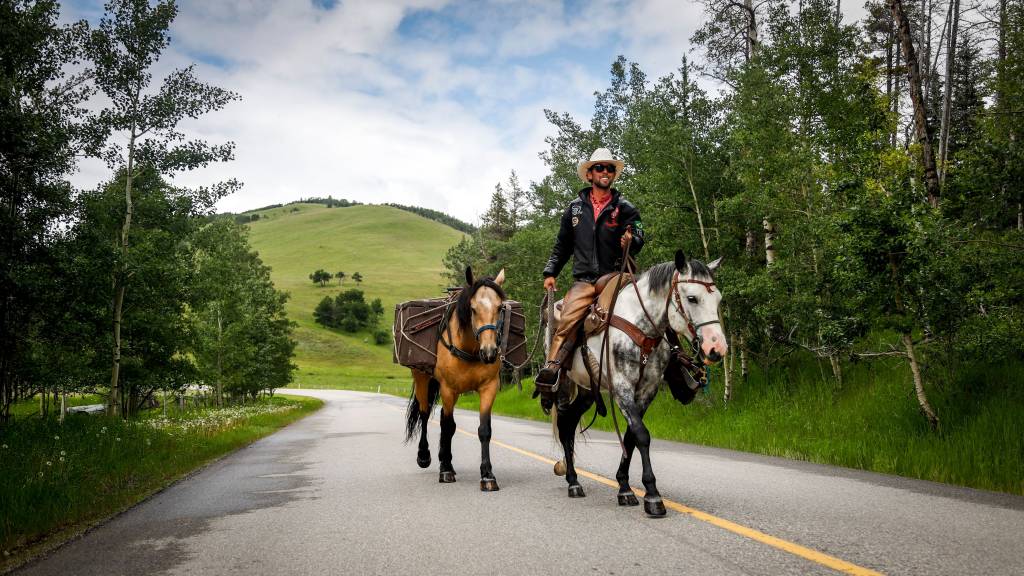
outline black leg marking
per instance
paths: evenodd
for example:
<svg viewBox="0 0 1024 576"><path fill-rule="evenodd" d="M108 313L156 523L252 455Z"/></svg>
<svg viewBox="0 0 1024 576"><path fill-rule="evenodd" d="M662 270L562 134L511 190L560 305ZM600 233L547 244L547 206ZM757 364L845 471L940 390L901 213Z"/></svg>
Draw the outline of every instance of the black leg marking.
<svg viewBox="0 0 1024 576"><path fill-rule="evenodd" d="M446 414L442 408L441 417L441 435L439 455L440 467L439 482L444 483L448 483L455 482L455 472L452 466L452 456L451 447L452 439L456 430L456 426L453 414Z"/></svg>
<svg viewBox="0 0 1024 576"><path fill-rule="evenodd" d="M478 436L481 446L481 463L480 467L481 477L481 481L480 485L482 491L497 491L499 488L492 471L492 465L490 459L489 445L491 437L491 416L490 412L480 412L480 424L478 430Z"/></svg>
<svg viewBox="0 0 1024 576"><path fill-rule="evenodd" d="M431 463L431 457L427 435L427 428L429 417L429 412L421 412L419 416L420 420L420 438L418 446L417 463L420 468L428 468Z"/></svg>

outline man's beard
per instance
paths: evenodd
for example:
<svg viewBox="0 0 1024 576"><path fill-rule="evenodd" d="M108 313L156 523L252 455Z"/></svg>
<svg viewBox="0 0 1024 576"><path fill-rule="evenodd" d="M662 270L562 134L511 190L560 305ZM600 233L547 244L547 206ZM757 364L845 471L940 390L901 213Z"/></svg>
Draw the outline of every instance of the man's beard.
<svg viewBox="0 0 1024 576"><path fill-rule="evenodd" d="M597 188L608 193L610 190L613 182L610 178L607 186L602 185L599 179L595 179L592 183L593 187Z"/></svg>

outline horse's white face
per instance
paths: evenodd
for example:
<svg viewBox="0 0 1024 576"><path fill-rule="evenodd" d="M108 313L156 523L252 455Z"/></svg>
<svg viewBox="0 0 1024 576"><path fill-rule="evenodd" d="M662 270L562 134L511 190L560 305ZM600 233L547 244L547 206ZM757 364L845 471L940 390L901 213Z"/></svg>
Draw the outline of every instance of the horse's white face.
<svg viewBox="0 0 1024 576"><path fill-rule="evenodd" d="M496 329L480 329L486 326L497 326L502 300L496 291L489 287L483 286L477 290L470 301L471 315L471 323L479 344L481 359L486 363L491 363L496 360L498 352L498 334ZM495 284L502 285L505 279L503 268L494 280Z"/></svg>
<svg viewBox="0 0 1024 576"><path fill-rule="evenodd" d="M681 269L677 257L677 269L679 281L674 288L679 299L669 303L669 323L675 331L687 338L693 338L690 326L696 327L697 337L706 363L715 363L724 358L728 351L728 343L720 323L719 311L722 295L718 287L711 284L711 279L692 276L691 267L687 265ZM721 263L720 258L708 265L708 269L713 273ZM680 314L676 302L680 302L684 316Z"/></svg>

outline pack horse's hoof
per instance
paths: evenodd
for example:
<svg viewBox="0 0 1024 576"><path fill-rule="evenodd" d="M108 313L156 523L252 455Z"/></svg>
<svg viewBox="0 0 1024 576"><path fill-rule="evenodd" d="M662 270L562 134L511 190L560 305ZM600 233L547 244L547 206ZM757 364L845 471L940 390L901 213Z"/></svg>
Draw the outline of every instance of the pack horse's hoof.
<svg viewBox="0 0 1024 576"><path fill-rule="evenodd" d="M582 498L586 496L582 486L578 484L568 486L568 496L571 498Z"/></svg>
<svg viewBox="0 0 1024 576"><path fill-rule="evenodd" d="M495 478L483 478L480 482L480 487L481 491L486 492L492 492L500 490Z"/></svg>
<svg viewBox="0 0 1024 576"><path fill-rule="evenodd" d="M431 456L429 450L423 450L418 453L416 461L418 466L423 469L425 469L429 467L431 463Z"/></svg>
<svg viewBox="0 0 1024 576"><path fill-rule="evenodd" d="M454 471L441 471L439 475L439 483L454 483L456 480L456 475Z"/></svg>
<svg viewBox="0 0 1024 576"><path fill-rule="evenodd" d="M652 498L644 497L644 510L647 515L654 517L661 517L666 515L666 509L662 500L660 497L656 498Z"/></svg>
<svg viewBox="0 0 1024 576"><path fill-rule="evenodd" d="M631 490L627 492L622 492L617 495L618 505L621 506L635 506L639 505L639 501L635 495Z"/></svg>

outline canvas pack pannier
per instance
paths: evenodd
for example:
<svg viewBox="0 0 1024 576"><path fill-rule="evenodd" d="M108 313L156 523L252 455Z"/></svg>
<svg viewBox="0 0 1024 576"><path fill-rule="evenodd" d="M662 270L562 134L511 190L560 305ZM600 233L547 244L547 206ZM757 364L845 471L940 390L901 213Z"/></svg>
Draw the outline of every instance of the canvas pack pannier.
<svg viewBox="0 0 1024 576"><path fill-rule="evenodd" d="M393 330L394 342L393 362L432 374L436 362L436 352L440 331L448 303L452 302L451 298L432 299L408 301L396 305ZM527 360L528 350L526 344L526 321L521 302L505 300L501 314L501 333L502 353L505 363L514 368L523 365Z"/></svg>
<svg viewBox="0 0 1024 576"><path fill-rule="evenodd" d="M439 333L438 329L446 309L446 304L452 300L444 298L407 301L396 305L393 330L394 342L393 362L404 366L421 370L431 373L436 363L436 351Z"/></svg>

